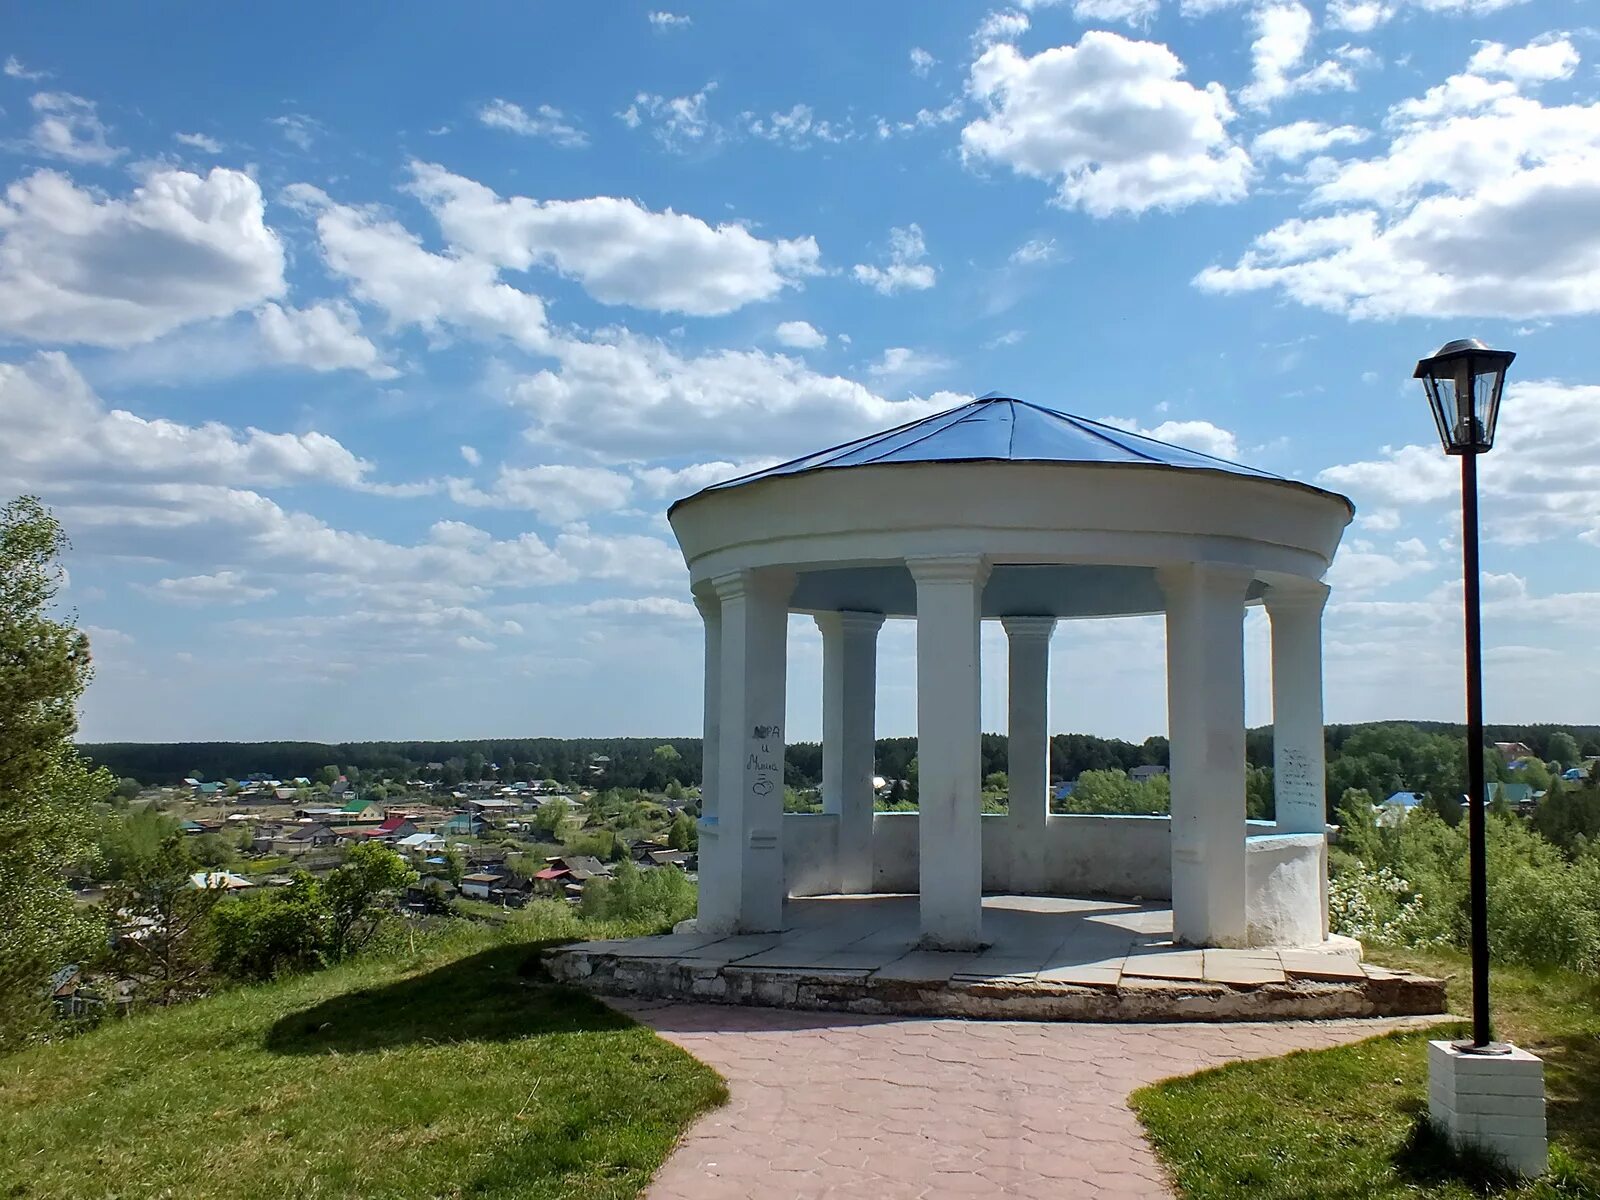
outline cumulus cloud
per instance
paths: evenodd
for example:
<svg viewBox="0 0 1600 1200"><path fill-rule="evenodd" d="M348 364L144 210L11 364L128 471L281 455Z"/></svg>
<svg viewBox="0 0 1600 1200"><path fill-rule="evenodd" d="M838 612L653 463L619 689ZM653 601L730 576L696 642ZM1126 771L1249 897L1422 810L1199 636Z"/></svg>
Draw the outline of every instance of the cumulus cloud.
<svg viewBox="0 0 1600 1200"><path fill-rule="evenodd" d="M33 95L29 102L37 119L30 133L29 144L36 153L75 163L99 165L109 164L127 152L123 149L111 146L108 141L108 131L98 117L96 105L91 101L69 93L46 92Z"/></svg>
<svg viewBox="0 0 1600 1200"><path fill-rule="evenodd" d="M399 372L383 361L376 347L361 332L359 317L351 305L341 300L315 304L305 309L285 308L271 302L257 311L256 317L261 340L275 360L287 364L304 366L320 372L348 369L358 370L375 379L391 379Z"/></svg>
<svg viewBox="0 0 1600 1200"><path fill-rule="evenodd" d="M1056 202L1065 207L1080 207L1095 217L1237 200L1245 194L1250 166L1248 154L1234 142L1227 127L1234 115L1223 87L1214 83L1200 89L1183 80L1184 64L1163 44L1131 40L1109 31L1090 31L1075 45L1059 46L1028 57L1006 42L989 46L972 65L968 90L987 107L987 114L962 129L962 153L968 163L997 162L1029 177L1057 181Z"/></svg>
<svg viewBox="0 0 1600 1200"><path fill-rule="evenodd" d="M1600 385L1575 385L1544 380L1509 383L1501 411L1496 451L1479 462L1485 537L1505 544L1527 544L1574 535L1600 547L1600 428L1593 416L1600 408ZM1401 510L1432 506L1452 516L1461 481L1456 461L1442 454L1436 442L1387 448L1376 458L1331 467L1319 474L1319 481L1350 493L1358 504Z"/></svg>
<svg viewBox="0 0 1600 1200"><path fill-rule="evenodd" d="M1540 39L1517 51L1488 46L1479 51L1479 66L1504 78L1466 72L1388 110L1389 145L1381 155L1324 164L1307 204L1332 213L1293 218L1258 236L1233 267L1210 267L1195 278L1201 288L1220 292L1278 289L1299 302L1356 317L1389 317L1397 315L1537 317L1593 312L1600 308L1600 226L1591 218L1600 206L1600 103L1545 105L1522 90L1572 71L1578 56L1567 39Z"/></svg>
<svg viewBox="0 0 1600 1200"><path fill-rule="evenodd" d="M707 100L716 87L715 83L708 83L702 90L687 96L671 97L648 93L638 93L628 108L616 115L630 130L648 126L656 140L666 149L681 153L716 143L722 136L722 128L709 117Z"/></svg>
<svg viewBox="0 0 1600 1200"><path fill-rule="evenodd" d="M1073 17L1082 22L1118 22L1141 28L1147 28L1159 13L1160 0L1075 0L1073 7Z"/></svg>
<svg viewBox="0 0 1600 1200"><path fill-rule="evenodd" d="M765 453L796 454L814 449L820 427L840 440L911 420L958 402L952 399L888 401L854 380L817 373L795 358L756 351L718 350L687 356L657 340L615 329L590 342L564 342L557 350L560 366L521 379L512 390L512 399L530 416L534 440L581 448L612 461L658 458L678 454L745 456Z"/></svg>
<svg viewBox="0 0 1600 1200"><path fill-rule="evenodd" d="M827 335L819 331L806 321L794 320L780 323L775 330L774 336L781 345L797 349L814 349L824 347L828 340Z"/></svg>
<svg viewBox="0 0 1600 1200"><path fill-rule="evenodd" d="M867 368L868 375L883 384L899 385L947 370L951 365L949 360L941 356L905 347L891 347L884 350L880 358Z"/></svg>
<svg viewBox="0 0 1600 1200"><path fill-rule="evenodd" d="M519 271L542 265L579 282L590 295L604 303L704 316L722 314L771 297L819 269L820 252L814 237L765 241L738 224L710 225L696 217L671 211L654 212L631 200L610 197L541 201L519 196L502 199L492 189L431 164L413 163L413 190L427 205L452 245L487 263Z"/></svg>
<svg viewBox="0 0 1600 1200"><path fill-rule="evenodd" d="M740 114L746 133L756 138L797 148L806 146L814 142L839 143L847 141L855 136L852 125L848 122L841 124L819 118L808 104L798 103L787 110L773 112L763 119L752 113Z"/></svg>
<svg viewBox="0 0 1600 1200"><path fill-rule="evenodd" d="M1230 461L1239 462L1239 451L1235 434L1208 421L1202 420L1163 421L1152 428L1146 428L1137 420L1120 417L1107 417L1102 419L1104 424Z"/></svg>
<svg viewBox="0 0 1600 1200"><path fill-rule="evenodd" d="M223 570L212 574L160 579L152 585L142 586L139 590L154 598L177 604L194 606L217 605L240 605L276 595L276 588L251 584L243 574L230 570Z"/></svg>
<svg viewBox="0 0 1600 1200"><path fill-rule="evenodd" d="M881 265L856 264L853 269L854 278L883 295L891 295L902 290L925 290L934 286L937 273L935 266L924 261L927 252L922 231L917 223L902 227L891 228L888 252Z"/></svg>
<svg viewBox="0 0 1600 1200"><path fill-rule="evenodd" d="M908 54L913 74L919 77L926 77L932 68L938 61L931 53L920 47L913 47Z"/></svg>
<svg viewBox="0 0 1600 1200"><path fill-rule="evenodd" d="M515 103L497 97L479 108L477 115L479 121L485 126L547 141L564 148L580 148L588 144L587 135L573 124L561 110L547 104L541 104L531 114Z"/></svg>
<svg viewBox="0 0 1600 1200"><path fill-rule="evenodd" d="M479 489L466 480L449 480L448 493L452 499L465 506L531 511L547 523L564 524L595 513L613 511L623 507L629 499L633 483L629 476L602 468L559 465L547 465L519 468L502 465L493 483L486 489Z"/></svg>
<svg viewBox="0 0 1600 1200"><path fill-rule="evenodd" d="M284 250L275 233L265 225L262 196L255 180L240 172L218 168L203 176L179 170L154 170L124 200L81 189L63 174L44 169L10 185L0 206L0 332L35 341L122 346L148 341L190 322L228 315L283 293Z"/></svg>
<svg viewBox="0 0 1600 1200"><path fill-rule="evenodd" d="M353 487L362 485L372 466L329 436L315 432L300 434L272 433L254 428L239 430L215 422L199 425L149 419L105 406L64 354L45 351L24 364L0 364L0 480L8 493L71 483L94 487L114 481L155 480L263 485L317 482Z"/></svg>
<svg viewBox="0 0 1600 1200"><path fill-rule="evenodd" d="M1392 20L1401 9L1408 7L1427 13L1469 16L1487 15L1527 2L1527 0L1328 0L1327 17L1330 26L1361 34L1367 33Z"/></svg>
<svg viewBox="0 0 1600 1200"><path fill-rule="evenodd" d="M1009 257L1009 262L1018 265L1036 265L1054 261L1058 256L1057 245L1054 238L1034 238L1023 242Z"/></svg>
<svg viewBox="0 0 1600 1200"><path fill-rule="evenodd" d="M1256 35L1251 47L1253 64L1252 82L1239 92L1241 102L1252 108L1264 110L1277 101L1296 94L1333 90L1353 90L1356 81L1350 64L1366 60L1365 52L1347 50L1344 60L1328 59L1306 70L1299 70L1310 47L1314 26L1310 10L1296 0L1260 5L1251 15Z"/></svg>
<svg viewBox="0 0 1600 1200"><path fill-rule="evenodd" d="M216 154L222 151L223 145L220 141L206 134L195 132L196 133L179 132L174 135L174 141L209 154Z"/></svg>
<svg viewBox="0 0 1600 1200"><path fill-rule="evenodd" d="M692 18L687 15L682 15L662 10L649 12L648 17L649 22L653 28L659 31L686 28L692 24Z"/></svg>
<svg viewBox="0 0 1600 1200"><path fill-rule="evenodd" d="M1269 158L1289 162L1295 162L1338 146L1359 144L1369 139L1371 135L1369 131L1350 125L1332 126L1312 120L1301 120L1266 130L1256 136L1251 143L1252 152L1259 158Z"/></svg>
<svg viewBox="0 0 1600 1200"><path fill-rule="evenodd" d="M3 72L5 77L27 81L35 81L49 77L49 73L41 70L30 70L15 54L6 56L3 66Z"/></svg>
<svg viewBox="0 0 1600 1200"><path fill-rule="evenodd" d="M455 328L484 336L502 336L534 352L550 348L551 341L541 299L500 281L495 265L479 258L437 254L423 248L418 237L379 211L335 203L318 188L298 183L286 190L286 198L314 216L322 255L330 271L346 280L355 297L384 309L395 326L413 325L433 333Z"/></svg>

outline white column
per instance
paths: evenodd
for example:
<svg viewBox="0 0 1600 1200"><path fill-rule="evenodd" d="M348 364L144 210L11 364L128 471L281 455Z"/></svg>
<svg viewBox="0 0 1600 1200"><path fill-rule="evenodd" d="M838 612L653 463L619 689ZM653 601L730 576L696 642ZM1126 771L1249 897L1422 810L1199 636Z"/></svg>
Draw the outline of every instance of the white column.
<svg viewBox="0 0 1600 1200"><path fill-rule="evenodd" d="M719 897L726 891L738 899L731 923L721 911L711 917L709 928L757 932L781 930L785 889L781 840L784 788L784 739L788 600L795 582L791 572L741 570L712 580L721 607L719 765L716 788L718 857L724 877L715 888Z"/></svg>
<svg viewBox="0 0 1600 1200"><path fill-rule="evenodd" d="M980 945L982 917L980 698L980 628L982 591L990 569L986 558L976 555L911 558L906 563L915 581L917 596L917 644L920 914L923 945L938 949L969 949Z"/></svg>
<svg viewBox="0 0 1600 1200"><path fill-rule="evenodd" d="M1025 893L1041 891L1045 888L1046 862L1046 828L1049 817L1049 744L1048 721L1049 679L1049 648L1057 618L1046 616L1011 616L1001 619L1008 638L1008 758L1009 804L1006 824L1010 849L1010 884L1012 892Z"/></svg>
<svg viewBox="0 0 1600 1200"><path fill-rule="evenodd" d="M1277 831L1284 833L1324 833L1326 828L1325 763L1322 662L1322 616L1329 589L1322 583L1271 586L1264 597L1271 628L1272 684L1274 739L1274 779Z"/></svg>
<svg viewBox="0 0 1600 1200"><path fill-rule="evenodd" d="M737 868L729 869L719 854L723 847L719 837L717 794L720 765L719 753L721 658L721 606L714 589L707 585L694 593L694 601L704 624L703 735L701 810L698 826L699 896L697 921L702 927L731 929L736 924L738 903Z"/></svg>
<svg viewBox="0 0 1600 1200"><path fill-rule="evenodd" d="M1167 603L1167 646L1171 788L1172 900L1175 940L1186 944L1227 947L1247 945L1246 889L1243 604L1252 575L1245 569L1203 563L1163 569L1156 573Z"/></svg>
<svg viewBox="0 0 1600 1200"><path fill-rule="evenodd" d="M873 888L872 840L875 756L875 722L877 637L885 619L881 613L851 612L824 613L814 617L823 640L823 810L838 817L837 890L845 894L869 893Z"/></svg>

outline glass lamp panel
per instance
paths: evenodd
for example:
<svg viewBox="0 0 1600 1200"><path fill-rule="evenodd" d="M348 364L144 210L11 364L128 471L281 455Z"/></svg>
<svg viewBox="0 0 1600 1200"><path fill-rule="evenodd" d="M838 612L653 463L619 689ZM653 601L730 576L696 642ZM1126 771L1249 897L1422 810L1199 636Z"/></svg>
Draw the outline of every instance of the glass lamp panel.
<svg viewBox="0 0 1600 1200"><path fill-rule="evenodd" d="M1474 376L1473 399L1478 432L1477 445L1486 450L1492 446L1505 370L1504 363L1478 361L1474 363Z"/></svg>

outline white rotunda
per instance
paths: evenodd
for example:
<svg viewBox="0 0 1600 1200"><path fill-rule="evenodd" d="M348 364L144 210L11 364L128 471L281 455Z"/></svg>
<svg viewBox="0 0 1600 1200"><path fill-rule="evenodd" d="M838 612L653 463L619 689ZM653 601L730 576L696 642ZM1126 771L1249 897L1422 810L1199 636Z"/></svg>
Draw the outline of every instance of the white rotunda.
<svg viewBox="0 0 1600 1200"><path fill-rule="evenodd" d="M1328 568L1354 507L1341 495L1013 398L993 396L704 490L673 505L669 514L705 627L704 783L700 827L700 932L779 931L789 896L916 892L924 947L967 950L984 944L983 893L1171 899L1174 941L1203 947L1314 946L1328 938L1321 631ZM1058 621L1159 612L1166 618L1171 794L1171 818L1054 814L1049 808L1048 650ZM919 812L873 812L877 634L888 618L915 618ZM824 639L823 813L783 813L786 635L790 613L812 614ZM1256 603L1270 616L1276 822L1246 822L1243 615ZM980 815L980 621L1001 621L1009 641L1009 812ZM1084 671L1090 686L1116 687L1113 674Z"/></svg>

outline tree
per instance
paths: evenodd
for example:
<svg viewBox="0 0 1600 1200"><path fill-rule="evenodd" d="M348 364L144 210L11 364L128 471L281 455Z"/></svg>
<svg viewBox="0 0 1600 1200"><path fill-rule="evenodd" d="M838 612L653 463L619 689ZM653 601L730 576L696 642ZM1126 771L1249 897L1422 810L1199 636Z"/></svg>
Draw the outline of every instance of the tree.
<svg viewBox="0 0 1600 1200"><path fill-rule="evenodd" d="M228 978L244 981L266 980L288 972L311 970L323 964L325 932L329 915L327 899L320 883L306 872L298 872L288 886L258 895L228 899L216 905L210 920L213 969Z"/></svg>
<svg viewBox="0 0 1600 1200"><path fill-rule="evenodd" d="M341 773L338 766L330 764L322 767L315 773L314 781L330 787L338 781Z"/></svg>
<svg viewBox="0 0 1600 1200"><path fill-rule="evenodd" d="M680 812L674 818L668 834L668 847L678 850L692 850L698 847L698 832L695 820L686 813Z"/></svg>
<svg viewBox="0 0 1600 1200"><path fill-rule="evenodd" d="M369 941L377 929L382 915L398 892L417 877L400 856L380 844L369 842L352 848L344 864L329 875L323 885L330 909L326 943L329 960L339 961L355 953Z"/></svg>
<svg viewBox="0 0 1600 1200"><path fill-rule="evenodd" d="M90 951L104 931L94 918L77 910L65 879L70 868L94 855L91 806L107 799L114 782L109 772L92 770L71 744L77 725L76 706L92 674L89 640L70 620L49 615L63 575L58 559L68 543L56 519L35 497L23 497L0 508L0 865L0 1048L20 1040L48 1016L47 982L54 971Z"/></svg>
<svg viewBox="0 0 1600 1200"><path fill-rule="evenodd" d="M1558 730L1550 736L1547 745L1547 757L1559 764L1564 771L1584 761L1576 739L1569 733L1563 730Z"/></svg>
<svg viewBox="0 0 1600 1200"><path fill-rule="evenodd" d="M164 1005L184 1000L199 992L209 964L205 944L210 914L225 893L220 887L194 885L192 878L199 866L175 826L151 842L143 836L131 839L124 845L125 855L114 865L115 877L107 892L107 909L114 914L114 958L121 969L140 980L150 1001Z"/></svg>
<svg viewBox="0 0 1600 1200"><path fill-rule="evenodd" d="M137 779L129 778L120 778L115 785L115 794L123 800L131 800L137 798L143 787Z"/></svg>

